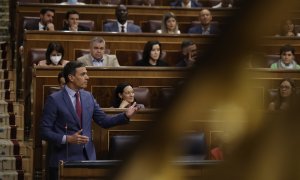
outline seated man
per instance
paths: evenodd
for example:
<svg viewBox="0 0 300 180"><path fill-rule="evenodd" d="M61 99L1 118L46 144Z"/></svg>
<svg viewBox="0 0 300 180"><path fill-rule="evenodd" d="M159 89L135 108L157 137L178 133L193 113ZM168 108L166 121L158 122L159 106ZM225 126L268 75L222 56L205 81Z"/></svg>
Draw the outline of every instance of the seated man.
<svg viewBox="0 0 300 180"><path fill-rule="evenodd" d="M178 0L176 1L171 3L170 5L173 7L177 7L190 8L198 7L202 7L202 4L201 3L196 1L197 0Z"/></svg>
<svg viewBox="0 0 300 180"><path fill-rule="evenodd" d="M216 5L211 7L214 8L231 8L232 6L232 0L222 0Z"/></svg>
<svg viewBox="0 0 300 180"><path fill-rule="evenodd" d="M212 17L211 12L207 9L202 9L199 14L199 20L201 23L201 24L190 28L188 31L188 33L199 34L205 35L214 34L218 34L219 30L216 24L212 24L211 21L212 21Z"/></svg>
<svg viewBox="0 0 300 180"><path fill-rule="evenodd" d="M103 38L99 37L94 37L90 42L90 53L78 58L77 61L84 63L85 66L109 66L116 67L120 66L116 56L114 55L112 55L104 54L105 50L105 41Z"/></svg>
<svg viewBox="0 0 300 180"><path fill-rule="evenodd" d="M122 4L121 4L116 7L115 13L117 20L117 22L110 22L105 24L103 28L103 31L108 32L131 32L138 33L142 32L140 27L139 26L129 22L127 22L128 16L128 11L126 6Z"/></svg>
<svg viewBox="0 0 300 180"><path fill-rule="evenodd" d="M75 10L68 10L66 13L65 17L63 30L70 31L89 31L91 30L87 27L80 25L78 21L79 19L79 13Z"/></svg>
<svg viewBox="0 0 300 180"><path fill-rule="evenodd" d="M192 66L195 62L197 58L197 47L195 43L193 41L189 40L184 40L181 45L181 55L180 55L178 63L175 65L178 67L188 67Z"/></svg>
<svg viewBox="0 0 300 180"><path fill-rule="evenodd" d="M300 69L300 67L295 60L295 48L289 45L286 45L282 47L281 46L280 53L281 58L276 62L272 64L270 68L273 69Z"/></svg>
<svg viewBox="0 0 300 180"><path fill-rule="evenodd" d="M79 0L68 0L65 2L59 3L65 5L71 4L74 5L85 5L85 3L79 2L77 1Z"/></svg>
<svg viewBox="0 0 300 180"><path fill-rule="evenodd" d="M155 0L143 0L141 5L144 6L151 6L149 7L154 6L155 6Z"/></svg>
<svg viewBox="0 0 300 180"><path fill-rule="evenodd" d="M45 31L43 30L49 31L53 31L55 30L53 22L54 14L55 16L55 11L54 9L46 8L42 8L40 11L40 21L38 22L34 22L26 24L25 25L24 29L27 30L36 30Z"/></svg>

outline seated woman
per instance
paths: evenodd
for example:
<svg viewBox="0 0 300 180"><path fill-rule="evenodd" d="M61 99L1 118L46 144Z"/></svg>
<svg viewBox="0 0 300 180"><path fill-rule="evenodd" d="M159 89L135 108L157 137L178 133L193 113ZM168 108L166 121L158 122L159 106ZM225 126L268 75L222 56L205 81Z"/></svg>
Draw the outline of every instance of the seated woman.
<svg viewBox="0 0 300 180"><path fill-rule="evenodd" d="M163 34L161 33L172 34L180 34L180 29L179 31L178 26L175 14L171 12L168 12L164 14L161 25L161 29L157 30L156 33Z"/></svg>
<svg viewBox="0 0 300 180"><path fill-rule="evenodd" d="M290 19L285 19L281 22L280 27L280 31L278 35L279 36L288 36L292 37L294 36L298 36L298 32L297 32L294 24L292 20Z"/></svg>
<svg viewBox="0 0 300 180"><path fill-rule="evenodd" d="M286 110L291 107L296 100L297 100L296 93L296 87L295 82L291 79L286 78L281 81L280 84L278 91L278 95L277 95L275 100L269 104L268 110L273 111L282 110Z"/></svg>
<svg viewBox="0 0 300 180"><path fill-rule="evenodd" d="M161 45L159 41L149 41L145 44L144 48L142 60L137 61L135 64L137 66L168 66L168 64L160 59L161 58L162 50Z"/></svg>
<svg viewBox="0 0 300 180"><path fill-rule="evenodd" d="M127 108L131 106L135 101L134 94L134 90L132 86L128 83L119 83L115 89L113 104L113 107L116 108ZM142 104L137 104L135 105L139 108L144 108L144 105Z"/></svg>
<svg viewBox="0 0 300 180"><path fill-rule="evenodd" d="M289 45L284 45L286 46L281 47L280 52L280 56L281 58L276 62L272 64L270 68L273 69L286 69L284 70L293 69L300 69L300 67L295 60L295 48Z"/></svg>
<svg viewBox="0 0 300 180"><path fill-rule="evenodd" d="M63 66L69 62L70 61L64 60L63 61L64 54L64 50L63 46L59 43L55 42L50 42L47 48L46 53L46 60L39 61L38 66Z"/></svg>

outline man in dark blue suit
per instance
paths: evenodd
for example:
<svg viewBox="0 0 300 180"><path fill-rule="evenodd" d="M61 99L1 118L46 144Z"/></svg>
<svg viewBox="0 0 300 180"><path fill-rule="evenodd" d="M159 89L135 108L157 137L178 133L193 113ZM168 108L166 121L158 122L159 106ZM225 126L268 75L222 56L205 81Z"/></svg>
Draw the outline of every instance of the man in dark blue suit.
<svg viewBox="0 0 300 180"><path fill-rule="evenodd" d="M217 34L219 33L219 29L216 23L212 23L212 17L211 12L207 9L202 9L199 14L199 16L200 24L190 28L188 31L188 33L195 34L209 35L210 34Z"/></svg>
<svg viewBox="0 0 300 180"><path fill-rule="evenodd" d="M116 7L115 14L117 18L117 21L104 24L103 31L108 32L131 32L138 33L142 32L140 27L139 26L134 24L127 21L128 17L128 11L126 6L122 4L121 4Z"/></svg>
<svg viewBox="0 0 300 180"><path fill-rule="evenodd" d="M76 10L70 9L72 10L68 10L66 13L64 21L64 25L63 30L68 31L91 31L91 29L90 28L79 24L79 18L80 14Z"/></svg>
<svg viewBox="0 0 300 180"><path fill-rule="evenodd" d="M82 62L72 61L65 65L63 72L66 82L64 88L48 96L44 108L40 127L42 139L47 141L51 149L49 157L49 171L50 179L58 179L58 165L60 160L66 161L79 160L96 160L96 155L94 145L92 141L92 135L91 128L93 119L98 125L104 128L108 128L120 124L124 124L129 122L129 118L139 109L135 105L135 103L126 110L126 112L118 114L114 116L107 116L101 109L91 93L82 89L87 87L88 77L86 68Z"/></svg>
<svg viewBox="0 0 300 180"><path fill-rule="evenodd" d="M178 0L176 1L171 3L170 5L173 7L180 7L189 8L202 7L202 4L201 3L194 0Z"/></svg>

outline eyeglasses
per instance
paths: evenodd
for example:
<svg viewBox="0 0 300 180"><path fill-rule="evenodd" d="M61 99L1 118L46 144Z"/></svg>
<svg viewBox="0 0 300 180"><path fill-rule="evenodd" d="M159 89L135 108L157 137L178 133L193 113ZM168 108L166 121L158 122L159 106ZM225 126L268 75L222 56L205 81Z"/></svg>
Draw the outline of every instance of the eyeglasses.
<svg viewBox="0 0 300 180"><path fill-rule="evenodd" d="M280 86L280 89L291 89L291 86Z"/></svg>

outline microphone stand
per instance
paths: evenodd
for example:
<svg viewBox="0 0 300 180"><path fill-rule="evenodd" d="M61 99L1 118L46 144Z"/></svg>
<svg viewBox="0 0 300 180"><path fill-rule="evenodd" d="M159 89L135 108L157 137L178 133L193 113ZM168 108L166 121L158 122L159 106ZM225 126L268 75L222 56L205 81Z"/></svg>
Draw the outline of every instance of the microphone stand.
<svg viewBox="0 0 300 180"><path fill-rule="evenodd" d="M67 135L68 126L67 128L67 124L66 122L65 128L66 142L66 159L68 162L68 146L67 137L68 133Z"/></svg>

